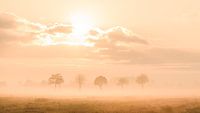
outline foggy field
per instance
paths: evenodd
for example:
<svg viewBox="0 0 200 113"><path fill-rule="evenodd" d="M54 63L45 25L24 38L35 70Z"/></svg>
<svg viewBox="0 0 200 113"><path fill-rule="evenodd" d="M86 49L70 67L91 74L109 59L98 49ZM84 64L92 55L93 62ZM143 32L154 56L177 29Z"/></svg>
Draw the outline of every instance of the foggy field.
<svg viewBox="0 0 200 113"><path fill-rule="evenodd" d="M200 99L190 98L165 98L159 99L154 98L150 99L150 98L146 99L142 98L140 99L131 97L121 98L98 97L76 98L50 98L36 98L31 97L27 98L17 97L0 97L0 113L200 113Z"/></svg>
<svg viewBox="0 0 200 113"><path fill-rule="evenodd" d="M200 0L0 0L0 113L200 113L200 7Z"/></svg>

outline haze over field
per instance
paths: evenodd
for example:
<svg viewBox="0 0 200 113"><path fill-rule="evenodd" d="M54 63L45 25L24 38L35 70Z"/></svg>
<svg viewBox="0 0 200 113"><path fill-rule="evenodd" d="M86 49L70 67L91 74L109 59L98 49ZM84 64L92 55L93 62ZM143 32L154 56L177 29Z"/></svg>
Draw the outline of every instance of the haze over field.
<svg viewBox="0 0 200 113"><path fill-rule="evenodd" d="M168 1L154 0L149 1L143 0L69 0L17 0L0 0L0 94L12 96L18 95L57 96L154 96L200 96L200 48L199 44L200 40L200 9L198 0L166 0ZM59 73L64 81L57 84L58 86L54 88L55 83L50 83L50 77ZM102 84L94 80L99 76L106 77ZM148 79L141 82L138 78L141 75L146 75Z"/></svg>

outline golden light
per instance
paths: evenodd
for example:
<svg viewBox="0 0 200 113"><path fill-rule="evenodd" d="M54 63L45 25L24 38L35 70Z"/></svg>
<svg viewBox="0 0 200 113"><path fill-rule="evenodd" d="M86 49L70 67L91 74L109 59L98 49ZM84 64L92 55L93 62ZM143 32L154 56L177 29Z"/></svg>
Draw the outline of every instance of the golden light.
<svg viewBox="0 0 200 113"><path fill-rule="evenodd" d="M57 33L52 35L46 34L42 34L37 37L39 39L34 42L37 45L41 45L45 46L50 45L62 45L79 46L84 46L93 47L91 46L95 45L87 40L89 37L89 32L94 26L92 18L88 15L84 13L73 13L70 18L70 20L72 27L73 28L71 33L67 34L63 33Z"/></svg>
<svg viewBox="0 0 200 113"><path fill-rule="evenodd" d="M92 24L94 24L92 19L89 15L82 13L75 13L77 14L73 14L72 13L71 18L70 20L73 27L74 28L73 33L77 35L80 35L81 36L85 34L95 25Z"/></svg>

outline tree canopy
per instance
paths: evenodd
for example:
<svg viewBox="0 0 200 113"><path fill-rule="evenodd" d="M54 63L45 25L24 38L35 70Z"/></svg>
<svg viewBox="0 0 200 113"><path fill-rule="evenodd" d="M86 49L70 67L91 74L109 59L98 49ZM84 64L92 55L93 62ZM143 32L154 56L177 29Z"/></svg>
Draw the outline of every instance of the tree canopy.
<svg viewBox="0 0 200 113"><path fill-rule="evenodd" d="M50 78L48 80L49 84L54 84L54 85L56 89L57 85L59 85L65 82L64 81L64 80L62 76L60 75L62 74L57 73L59 74L52 74Z"/></svg>
<svg viewBox="0 0 200 113"><path fill-rule="evenodd" d="M96 78L94 82L95 85L99 86L100 89L102 89L102 86L106 84L107 84L107 78L103 76L100 76L96 77Z"/></svg>

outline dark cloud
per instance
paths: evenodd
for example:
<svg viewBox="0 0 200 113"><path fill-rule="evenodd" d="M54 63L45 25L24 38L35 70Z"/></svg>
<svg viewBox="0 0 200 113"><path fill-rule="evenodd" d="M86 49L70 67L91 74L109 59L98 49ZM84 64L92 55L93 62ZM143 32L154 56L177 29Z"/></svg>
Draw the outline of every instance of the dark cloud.
<svg viewBox="0 0 200 113"><path fill-rule="evenodd" d="M10 13L1 13L0 16L0 44L6 46L6 43L8 47L10 44L29 43L35 39L36 38L36 34L42 30L45 26L38 23L31 22L26 20L27 19L22 18Z"/></svg>
<svg viewBox="0 0 200 113"><path fill-rule="evenodd" d="M1 13L0 16L0 28L3 29L9 29L25 31L38 31L43 30L41 29L45 27L45 26L41 24L33 22L31 22L23 18L22 18L10 13Z"/></svg>
<svg viewBox="0 0 200 113"><path fill-rule="evenodd" d="M15 31L4 30L0 30L0 44L5 46L9 46L14 44L14 45L22 43L25 44L27 43L31 43L33 39L34 40L36 38L34 34L28 33L19 33Z"/></svg>
<svg viewBox="0 0 200 113"><path fill-rule="evenodd" d="M147 45L148 43L147 41L143 39L139 36L135 34L129 30L125 28L121 27L117 26L119 27L114 27L110 29L105 31L106 32L102 32L95 30L91 30L90 33L95 36L98 36L98 39L89 39L90 42L94 43L97 48L107 48L109 49L110 47L117 46L129 46L133 44L140 44Z"/></svg>
<svg viewBox="0 0 200 113"><path fill-rule="evenodd" d="M104 33L103 30L102 30L98 28L94 28L89 31L89 35L94 36L99 36L100 34L100 36Z"/></svg>
<svg viewBox="0 0 200 113"><path fill-rule="evenodd" d="M115 27L110 29L106 32L105 36L107 36L109 41L112 42L118 42L133 43L148 44L148 42L135 34L129 30L125 28L121 27L117 26L119 27Z"/></svg>
<svg viewBox="0 0 200 113"><path fill-rule="evenodd" d="M72 32L72 26L70 25L57 24L52 26L51 26L46 29L45 32L52 34L57 33L66 33L67 34Z"/></svg>
<svg viewBox="0 0 200 113"><path fill-rule="evenodd" d="M1 13L0 16L0 28L2 29L6 29L13 28L17 27L17 21L16 23L17 18L18 17L12 14L6 13Z"/></svg>

